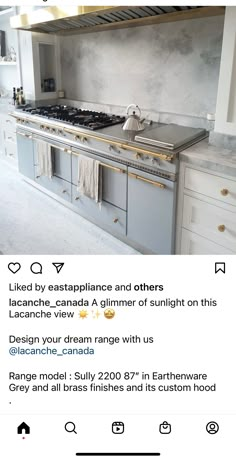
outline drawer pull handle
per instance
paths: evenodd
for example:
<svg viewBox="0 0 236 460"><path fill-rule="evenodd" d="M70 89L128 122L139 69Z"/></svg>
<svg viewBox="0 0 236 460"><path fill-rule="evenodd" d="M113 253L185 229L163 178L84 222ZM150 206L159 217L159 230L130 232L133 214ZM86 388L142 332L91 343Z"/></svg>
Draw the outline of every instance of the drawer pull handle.
<svg viewBox="0 0 236 460"><path fill-rule="evenodd" d="M115 223L117 223L119 219L118 218L114 218L113 221Z"/></svg>
<svg viewBox="0 0 236 460"><path fill-rule="evenodd" d="M107 168L119 173L126 173L126 170L125 170L121 168L115 167L105 163L99 162L100 166ZM77 156L81 155L80 154L76 152L72 151L71 150L72 155Z"/></svg>
<svg viewBox="0 0 236 460"><path fill-rule="evenodd" d="M81 197L77 196L75 197L75 201L79 200L80 198Z"/></svg>
<svg viewBox="0 0 236 460"><path fill-rule="evenodd" d="M225 225L221 224L223 225L219 225L218 227L218 231L223 232L225 231Z"/></svg>
<svg viewBox="0 0 236 460"><path fill-rule="evenodd" d="M37 174L36 179L38 179L42 176L38 175Z"/></svg>
<svg viewBox="0 0 236 460"><path fill-rule="evenodd" d="M72 152L70 149L61 147L50 143L49 146L52 148L54 148L64 152L65 153L71 154Z"/></svg>
<svg viewBox="0 0 236 460"><path fill-rule="evenodd" d="M22 132L17 132L18 135L25 137L29 139L32 139L32 135L21 133Z"/></svg>
<svg viewBox="0 0 236 460"><path fill-rule="evenodd" d="M115 167L104 163L100 163L101 166L112 170L119 173L125 173L126 171L121 168Z"/></svg>
<svg viewBox="0 0 236 460"><path fill-rule="evenodd" d="M63 194L67 193L67 190L65 189L63 190L62 191Z"/></svg>
<svg viewBox="0 0 236 460"><path fill-rule="evenodd" d="M223 189L222 188L221 193L223 196L227 196L229 194L229 190L227 189Z"/></svg>
<svg viewBox="0 0 236 460"><path fill-rule="evenodd" d="M162 183L147 179L143 177L132 173L128 173L129 176L134 178L145 182L160 188L163 189L167 187L163 184Z"/></svg>

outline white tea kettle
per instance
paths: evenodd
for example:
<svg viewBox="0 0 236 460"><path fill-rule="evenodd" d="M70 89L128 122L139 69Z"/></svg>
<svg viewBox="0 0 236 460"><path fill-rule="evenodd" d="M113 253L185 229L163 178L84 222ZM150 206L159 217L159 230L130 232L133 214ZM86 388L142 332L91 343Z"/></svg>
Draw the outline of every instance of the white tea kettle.
<svg viewBox="0 0 236 460"><path fill-rule="evenodd" d="M141 111L138 105L132 104L131 104L127 107L126 112L128 116L128 117L123 126L123 130L132 131L141 131L145 128L140 117L141 117ZM130 114L130 109L133 108L132 114ZM139 113L139 115L136 114L137 110Z"/></svg>

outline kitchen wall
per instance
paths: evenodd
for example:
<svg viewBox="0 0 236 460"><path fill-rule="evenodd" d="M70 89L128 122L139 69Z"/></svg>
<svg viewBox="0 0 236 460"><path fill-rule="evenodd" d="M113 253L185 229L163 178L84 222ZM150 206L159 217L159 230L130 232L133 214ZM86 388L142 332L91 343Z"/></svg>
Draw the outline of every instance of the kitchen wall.
<svg viewBox="0 0 236 460"><path fill-rule="evenodd" d="M224 20L224 16L176 22L144 27L70 36L61 38L62 87L66 92L67 99L86 101L123 106L135 102L143 109L152 113L160 112L189 115L199 117L205 117L207 112L215 112Z"/></svg>
<svg viewBox="0 0 236 460"><path fill-rule="evenodd" d="M13 86L17 86L19 84L19 80L16 66L0 66L0 89L11 90ZM16 31L12 30L10 27L10 15L0 16L0 30L6 31L6 50L8 54L11 46L14 48L17 53L17 35Z"/></svg>

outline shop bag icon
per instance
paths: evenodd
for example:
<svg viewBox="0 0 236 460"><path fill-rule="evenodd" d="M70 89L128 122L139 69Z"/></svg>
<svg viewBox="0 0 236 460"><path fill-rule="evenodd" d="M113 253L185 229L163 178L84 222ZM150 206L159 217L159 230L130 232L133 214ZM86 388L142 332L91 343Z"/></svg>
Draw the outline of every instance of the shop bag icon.
<svg viewBox="0 0 236 460"><path fill-rule="evenodd" d="M171 432L171 426L168 422L164 421L163 423L159 425L159 432L162 434L170 434Z"/></svg>

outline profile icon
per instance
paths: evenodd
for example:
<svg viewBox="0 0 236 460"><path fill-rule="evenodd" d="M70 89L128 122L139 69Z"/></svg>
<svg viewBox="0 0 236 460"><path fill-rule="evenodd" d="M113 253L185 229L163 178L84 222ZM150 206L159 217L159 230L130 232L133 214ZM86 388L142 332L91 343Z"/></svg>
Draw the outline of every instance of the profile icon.
<svg viewBox="0 0 236 460"><path fill-rule="evenodd" d="M212 435L217 433L219 430L219 426L216 422L212 421L210 422L206 425L206 429L208 433Z"/></svg>

